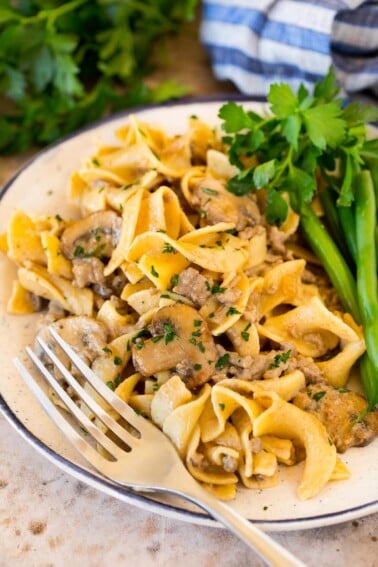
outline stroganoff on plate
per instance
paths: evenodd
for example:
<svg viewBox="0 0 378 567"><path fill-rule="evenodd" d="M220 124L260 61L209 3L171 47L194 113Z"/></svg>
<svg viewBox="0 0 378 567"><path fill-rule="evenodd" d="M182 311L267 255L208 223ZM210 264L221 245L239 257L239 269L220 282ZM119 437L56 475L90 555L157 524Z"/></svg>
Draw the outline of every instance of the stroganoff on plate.
<svg viewBox="0 0 378 567"><path fill-rule="evenodd" d="M218 133L193 116L186 133L172 138L157 126L137 122L135 118L118 131L119 146L100 147L96 155L72 175L69 198L80 208L80 220L63 219L57 210L56 216L34 217L16 210L1 241L2 248L20 268L7 309L14 314L44 310L41 327L52 321L62 336L72 344L110 388L136 409L152 419L172 440L193 476L222 498L233 498L238 481L251 488L265 488L276 484L280 466L290 466L305 458L304 474L297 491L302 500L316 495L329 480L349 478L348 470L336 454L352 445L366 444L378 432L377 413L369 413L360 423L356 419L367 405L363 397L345 388L353 365L366 350L361 329L341 308L316 258L303 246L298 234L298 217L292 210L281 228L268 225L264 216L264 195L238 197L226 191L226 181L235 174Z"/></svg>

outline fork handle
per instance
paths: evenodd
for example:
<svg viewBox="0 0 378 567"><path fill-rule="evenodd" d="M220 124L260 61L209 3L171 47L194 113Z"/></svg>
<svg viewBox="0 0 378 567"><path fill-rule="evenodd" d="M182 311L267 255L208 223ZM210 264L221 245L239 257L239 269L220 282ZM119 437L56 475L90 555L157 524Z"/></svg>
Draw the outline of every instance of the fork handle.
<svg viewBox="0 0 378 567"><path fill-rule="evenodd" d="M199 506L206 511L215 519L224 525L237 536L241 539L251 548L260 555L263 560L273 567L307 567L304 563L298 559L271 537L231 508L215 498L199 485L195 485L190 488L186 485L184 493L180 492L179 494Z"/></svg>

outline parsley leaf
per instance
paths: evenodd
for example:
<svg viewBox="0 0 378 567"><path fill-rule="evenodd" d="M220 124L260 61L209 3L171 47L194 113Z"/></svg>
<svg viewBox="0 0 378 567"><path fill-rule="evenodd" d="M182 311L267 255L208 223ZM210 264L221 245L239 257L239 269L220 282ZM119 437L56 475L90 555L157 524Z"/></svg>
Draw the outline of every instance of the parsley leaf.
<svg viewBox="0 0 378 567"><path fill-rule="evenodd" d="M229 353L225 353L225 354L218 358L218 359L215 364L216 371L217 370L221 370L225 368L229 362L230 360L230 355Z"/></svg>
<svg viewBox="0 0 378 567"><path fill-rule="evenodd" d="M253 128L255 121L255 115L252 113L246 112L241 105L239 105L234 102L229 102L224 105L221 108L218 115L220 118L224 120L223 127L224 131L229 133L233 132L237 132L245 128Z"/></svg>
<svg viewBox="0 0 378 567"><path fill-rule="evenodd" d="M258 189L267 186L274 176L276 169L275 164L275 160L270 160L263 163L255 168L253 172L253 176L254 186Z"/></svg>
<svg viewBox="0 0 378 567"><path fill-rule="evenodd" d="M288 205L281 193L273 188L269 188L267 192L266 201L266 215L267 219L270 224L281 225L285 220L287 216L288 212Z"/></svg>
<svg viewBox="0 0 378 567"><path fill-rule="evenodd" d="M332 102L307 109L303 113L303 119L309 136L313 144L320 149L325 149L327 145L334 148L341 143L345 135L345 128L346 124L344 119L340 117L341 111L339 104Z"/></svg>
<svg viewBox="0 0 378 567"><path fill-rule="evenodd" d="M292 114L297 110L298 106L298 99L291 88L288 84L282 83L284 84L272 84L267 98L269 103L270 103L272 112L279 118L286 118Z"/></svg>

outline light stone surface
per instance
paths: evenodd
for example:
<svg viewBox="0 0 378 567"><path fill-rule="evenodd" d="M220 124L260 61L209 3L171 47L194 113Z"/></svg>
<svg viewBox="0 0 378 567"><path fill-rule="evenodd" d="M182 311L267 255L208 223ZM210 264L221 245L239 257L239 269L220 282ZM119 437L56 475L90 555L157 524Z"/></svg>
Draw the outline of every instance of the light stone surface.
<svg viewBox="0 0 378 567"><path fill-rule="evenodd" d="M224 567L262 567L263 563L235 537L224 530L193 525L152 514L104 495L63 472L40 455L17 434L4 419L0 416L0 567L129 567L194 567ZM289 549L310 567L378 567L378 547L377 540L378 514L332 527L303 531L273 534L274 538ZM164 68L157 71L150 81L154 85L160 80L173 77L192 88L192 95L205 95L236 91L230 84L216 82L212 76L207 57L197 41L197 25L193 24L170 42ZM0 186L31 156L32 152L27 155L0 158Z"/></svg>

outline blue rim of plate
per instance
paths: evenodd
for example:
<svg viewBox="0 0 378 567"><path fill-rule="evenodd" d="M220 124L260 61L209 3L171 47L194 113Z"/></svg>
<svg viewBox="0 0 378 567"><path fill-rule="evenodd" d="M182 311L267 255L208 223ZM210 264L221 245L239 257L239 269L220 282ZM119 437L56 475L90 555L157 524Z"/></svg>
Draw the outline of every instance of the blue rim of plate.
<svg viewBox="0 0 378 567"><path fill-rule="evenodd" d="M219 523L206 513L194 512L177 506L152 499L146 495L116 485L109 480L101 477L87 469L83 468L64 457L46 445L28 429L12 410L0 393L0 411L10 425L30 444L39 452L60 468L87 484L118 499L135 505L142 508L192 523L214 527L220 527ZM0 191L0 201L11 187L18 176L48 151L83 133L91 130L119 118L126 118L130 115L139 113L150 109L206 103L223 103L228 101L241 102L266 102L266 98L249 96L231 93L230 95L226 94L187 98L144 106L137 106L108 116L92 123L64 137L40 150L27 161L4 185ZM336 512L329 512L325 514L287 519L265 520L256 520L249 518L252 522L268 530L277 531L287 529L307 529L340 523L363 516L378 512L378 500L374 500L365 504Z"/></svg>

